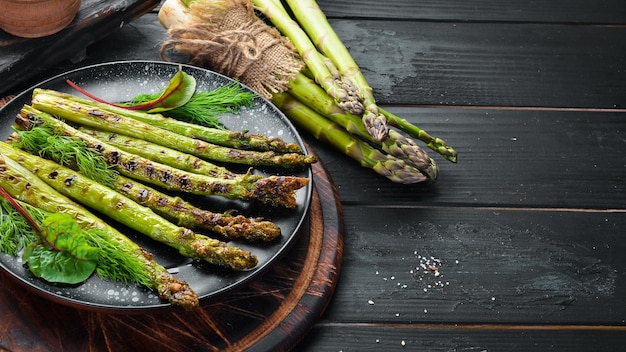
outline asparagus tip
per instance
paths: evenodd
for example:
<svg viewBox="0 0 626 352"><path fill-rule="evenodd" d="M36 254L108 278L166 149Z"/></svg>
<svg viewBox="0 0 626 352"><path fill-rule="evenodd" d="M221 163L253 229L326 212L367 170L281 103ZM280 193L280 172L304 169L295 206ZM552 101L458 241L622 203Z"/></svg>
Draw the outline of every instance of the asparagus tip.
<svg viewBox="0 0 626 352"><path fill-rule="evenodd" d="M377 142L381 142L385 140L388 136L389 130L387 124L387 120L385 116L381 114L376 114L370 111L366 111L363 115L362 120L367 132L372 136L373 140Z"/></svg>
<svg viewBox="0 0 626 352"><path fill-rule="evenodd" d="M391 129L388 135L387 143L382 143L383 150L396 157L403 160L408 164L414 167L431 180L436 180L438 176L438 168L434 160L429 156L427 152L418 145L411 139L404 136L395 130Z"/></svg>
<svg viewBox="0 0 626 352"><path fill-rule="evenodd" d="M407 184L411 184L423 182L428 180L428 178L420 172L404 163L400 160L394 160L390 159L385 162L379 162L371 168L381 175L396 183Z"/></svg>
<svg viewBox="0 0 626 352"><path fill-rule="evenodd" d="M275 206L283 206L287 208L295 208L297 204L295 195L295 191L303 187L308 184L309 180L306 178L290 176L270 176L257 181L252 196L253 199L258 199L263 203Z"/></svg>
<svg viewBox="0 0 626 352"><path fill-rule="evenodd" d="M177 279L168 273L165 274L166 277L159 279L164 283L158 286L158 291L161 298L166 299L173 305L180 306L186 310L191 310L199 305L199 300L197 295L186 282Z"/></svg>

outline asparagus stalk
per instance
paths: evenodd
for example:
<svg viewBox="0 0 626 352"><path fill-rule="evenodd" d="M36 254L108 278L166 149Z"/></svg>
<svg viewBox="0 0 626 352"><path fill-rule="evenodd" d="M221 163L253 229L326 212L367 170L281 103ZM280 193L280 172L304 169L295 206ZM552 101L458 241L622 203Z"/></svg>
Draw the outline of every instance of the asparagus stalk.
<svg viewBox="0 0 626 352"><path fill-rule="evenodd" d="M232 212L216 213L197 207L179 197L174 197L120 175L114 182L112 186L115 190L142 205L148 207L158 214L180 226L188 228L196 228L208 230L230 240L239 240L271 242L281 236L281 229L271 221L267 221L260 218L252 218L233 214Z"/></svg>
<svg viewBox="0 0 626 352"><path fill-rule="evenodd" d="M439 138L433 137L425 131L407 121L407 120L395 115L384 109L379 107L380 112L387 117L389 124L400 129L411 136L419 139L426 143L429 148L435 151L451 162L457 162L457 152L443 140Z"/></svg>
<svg viewBox="0 0 626 352"><path fill-rule="evenodd" d="M124 262L133 264L124 266L129 269L128 276L137 283L157 291L160 298L168 301L172 304L187 309L192 309L198 305L198 297L185 281L177 279L162 266L153 260L151 255L131 240L78 204L59 193L17 162L0 153L0 184L14 198L50 213L60 212L70 214L84 229L102 229L96 232L116 249L117 257L123 257ZM116 266L120 263L108 263L112 266Z"/></svg>
<svg viewBox="0 0 626 352"><path fill-rule="evenodd" d="M367 130L376 141L381 141L387 138L388 129L386 116L381 114L379 110L373 95L373 90L366 80L359 67L339 37L328 22L326 17L314 0L286 0L299 23L321 53L332 60L337 67L344 79L349 79L357 88L364 101L364 106L363 121Z"/></svg>
<svg viewBox="0 0 626 352"><path fill-rule="evenodd" d="M363 110L362 98L355 89L355 85L345 77L340 76L334 65L329 67L325 58L316 48L307 35L297 23L291 19L284 7L279 2L271 0L252 0L252 2L258 10L272 22L282 34L289 38L296 48L307 66L314 73L316 82L322 86L326 91L342 108L355 114L361 114Z"/></svg>
<svg viewBox="0 0 626 352"><path fill-rule="evenodd" d="M177 249L183 256L236 270L248 269L257 265L257 258L249 252L228 245L224 242L194 233L192 230L175 225L156 214L151 210L114 191L109 188L90 179L75 171L49 160L41 158L15 148L8 144L0 141L0 152L34 173L42 180L62 194L73 199L87 207L108 215L113 219L155 240Z"/></svg>
<svg viewBox="0 0 626 352"><path fill-rule="evenodd" d="M182 227L205 229L231 240L244 239L250 241L271 241L279 237L281 233L280 228L272 222L257 218L250 218L240 215L234 215L232 211L217 213L198 208L178 197L173 197L128 178L122 176L107 166L103 158L95 151L86 147L84 143L64 136L54 135L49 130L42 127L36 127L29 131L19 131L9 136L8 142L13 146L55 161L64 166L74 165L79 172L95 181L110 187L141 205L148 207L158 214Z"/></svg>
<svg viewBox="0 0 626 352"><path fill-rule="evenodd" d="M182 121L178 119L166 117L161 114L153 113L149 113L139 110L131 110L110 104L93 101L69 94L56 91L37 88L32 95L44 94L56 97L60 99L66 99L70 102L80 103L83 106L88 106L104 110L140 121L166 130L189 137L199 139L210 143L231 148L260 151L272 151L278 153L292 153L303 154L303 151L299 145L295 143L287 143L283 140L275 137L273 138L258 134L250 134L245 131L235 131L205 126L199 124Z"/></svg>
<svg viewBox="0 0 626 352"><path fill-rule="evenodd" d="M438 173L438 169L434 160L420 147L415 142L393 129L389 130L389 134L387 139L381 142L376 141L367 131L361 120L358 116L348 113L339 108L323 91L317 84L303 74L299 74L290 84L289 94L303 103L308 102L308 106L320 114L343 127L349 132L380 146L382 150L403 160L417 169L432 180L436 180Z"/></svg>
<svg viewBox="0 0 626 352"><path fill-rule="evenodd" d="M311 133L317 139L329 143L351 158L357 161L364 167L371 169L394 182L407 184L425 181L429 179L417 169L390 155L381 152L362 140L352 135L340 126L325 118L287 93L274 94L273 101L295 124Z"/></svg>
<svg viewBox="0 0 626 352"><path fill-rule="evenodd" d="M265 204L290 208L297 206L295 192L309 182L307 178L288 176L271 176L258 179L253 174L249 177L231 180L211 177L192 173L148 160L139 156L124 151L79 131L46 113L26 105L21 110L15 121L15 128L23 130L29 130L35 126L44 124L58 134L72 137L84 141L88 147L94 149L104 156L107 163L116 169L121 174L131 178L153 184L169 190L202 195L216 195L234 199L249 200L257 200Z"/></svg>
<svg viewBox="0 0 626 352"><path fill-rule="evenodd" d="M358 117L344 112L333 103L306 74L302 73L295 77L291 83L288 92L302 102L326 117L338 123L348 130L352 133L360 136L374 142L373 138L365 133L365 128ZM397 128L411 137L417 138L427 144L429 148L435 151L451 162L456 162L457 158L457 152L443 140L432 136L427 132L412 124L409 121L391 113L379 106L380 112L386 116L390 125ZM391 141L378 142L383 145L388 144L393 144L394 137L390 136Z"/></svg>
<svg viewBox="0 0 626 352"><path fill-rule="evenodd" d="M251 166L260 166L299 167L307 165L316 161L314 156L295 153L278 154L272 151L260 152L229 148L210 143L189 137L148 124L144 122L97 107L48 94L36 88L32 100L32 106L37 109L60 117L78 124L107 131L114 132L145 140L200 157L211 160L221 162L243 164Z"/></svg>
<svg viewBox="0 0 626 352"><path fill-rule="evenodd" d="M77 130L121 149L129 153L141 156L147 159L187 171L216 178L233 179L239 179L247 176L235 173L225 168L206 161L193 155L185 153L140 139L131 137L125 135L97 130L85 127L79 127Z"/></svg>

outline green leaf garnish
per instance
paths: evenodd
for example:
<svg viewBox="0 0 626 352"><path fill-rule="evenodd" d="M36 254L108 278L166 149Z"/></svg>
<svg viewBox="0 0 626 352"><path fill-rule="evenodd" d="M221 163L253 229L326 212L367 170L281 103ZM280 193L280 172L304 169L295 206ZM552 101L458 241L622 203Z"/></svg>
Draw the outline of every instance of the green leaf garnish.
<svg viewBox="0 0 626 352"><path fill-rule="evenodd" d="M179 120L198 124L214 128L224 129L224 125L219 120L220 115L231 114L240 112L245 107L250 107L254 105L254 99L258 96L254 93L244 90L239 83L234 81L217 88L213 90L196 92L185 104L166 111L161 114ZM136 96L131 100L131 104L141 104L153 100L161 94L154 94L144 93Z"/></svg>
<svg viewBox="0 0 626 352"><path fill-rule="evenodd" d="M38 240L26 239L29 243L26 247L22 256L22 260L27 263L30 270L35 276L51 282L74 284L84 281L95 271L98 260L98 250L88 244L78 223L70 215L59 213L50 215L42 220L40 225L21 204L10 195L4 188L0 187L0 195L27 221L38 237ZM6 215L3 214L2 221L6 220Z"/></svg>
<svg viewBox="0 0 626 352"><path fill-rule="evenodd" d="M95 271L98 260L98 250L88 244L79 225L67 214L57 213L51 215L43 220L41 228L41 235L42 241L32 243L27 246L22 256L23 261L28 264L30 271L37 277L42 278L49 282L72 284L83 282Z"/></svg>
<svg viewBox="0 0 626 352"><path fill-rule="evenodd" d="M95 272L103 280L108 279L126 284L134 283L154 289L150 273L146 269L141 258L136 256L130 256L117 241L109 241L105 229L95 227L83 229L83 234L89 245L98 249L98 262ZM34 233L33 228L26 219L6 198L0 197L0 244L0 252L15 256L28 245L40 240L38 235ZM42 223L43 219L51 215L51 214L29 204L17 201L38 224Z"/></svg>
<svg viewBox="0 0 626 352"><path fill-rule="evenodd" d="M167 86L159 96L149 101L143 102L140 104L116 104L106 101L91 94L81 88L73 82L69 80L66 81L70 86L84 95L98 102L114 106L131 110L144 110L150 112L158 112L170 110L183 105L193 96L196 88L196 81L194 77L183 72L180 65L179 70L170 80Z"/></svg>
<svg viewBox="0 0 626 352"><path fill-rule="evenodd" d="M27 219L4 197L0 197L0 252L15 256L24 248L29 244L37 240L37 235L33 232L33 228ZM49 214L27 204L21 203L22 208L25 208L30 216L36 223L40 223Z"/></svg>
<svg viewBox="0 0 626 352"><path fill-rule="evenodd" d="M187 103L195 93L196 87L196 82L195 78L179 69L179 70L170 81L168 85L158 98L138 106L150 106L148 113L155 113L170 110L183 105ZM141 108L137 110L144 110L147 108Z"/></svg>

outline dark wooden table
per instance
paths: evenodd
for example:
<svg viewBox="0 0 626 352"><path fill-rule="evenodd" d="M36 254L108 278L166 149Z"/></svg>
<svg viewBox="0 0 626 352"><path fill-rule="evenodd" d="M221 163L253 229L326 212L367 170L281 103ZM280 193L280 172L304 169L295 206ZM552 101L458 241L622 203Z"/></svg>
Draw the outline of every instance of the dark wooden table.
<svg viewBox="0 0 626 352"><path fill-rule="evenodd" d="M378 103L450 143L460 153L457 165L435 156L441 171L437 184L398 185L390 182L303 133L328 170L341 202L345 232L342 264L332 301L294 350L309 351L617 351L626 343L626 2L615 0L581 1L348 1L318 1L374 88ZM93 63L134 59L159 60L159 46L167 37L153 10L115 31L6 93L16 92L56 73ZM8 329L0 332L0 347L11 348L10 342L20 338ZM440 275L423 267L436 263Z"/></svg>

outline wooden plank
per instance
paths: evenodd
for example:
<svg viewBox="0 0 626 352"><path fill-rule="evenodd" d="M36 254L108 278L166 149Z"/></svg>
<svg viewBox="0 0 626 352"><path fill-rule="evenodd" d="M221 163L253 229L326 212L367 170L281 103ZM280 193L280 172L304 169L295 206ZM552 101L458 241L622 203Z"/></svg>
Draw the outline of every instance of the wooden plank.
<svg viewBox="0 0 626 352"><path fill-rule="evenodd" d="M558 331L528 328L524 329L472 329L463 327L411 326L387 326L336 324L319 324L295 350L303 352L370 351L427 351L431 352L444 351L543 351L564 352L581 351L614 352L616 347L626 344L626 332L602 331L574 329Z"/></svg>
<svg viewBox="0 0 626 352"><path fill-rule="evenodd" d="M622 40L626 32L626 27L602 27L496 23L488 24L398 21L336 20L331 23L365 74L380 103L403 104L581 107L609 108L626 107L626 88L622 83L626 78L626 41Z"/></svg>
<svg viewBox="0 0 626 352"><path fill-rule="evenodd" d="M626 311L622 298L626 295L626 262L623 230L626 225L626 213L604 213L455 208L380 207L348 206L344 204L345 240L342 273L332 301L320 323L387 324L391 325L440 323L449 324L546 324L623 325ZM427 265L435 265L440 275L436 275Z"/></svg>
<svg viewBox="0 0 626 352"><path fill-rule="evenodd" d="M390 110L405 118L434 135L444 139L459 152L459 163L453 164L431 151L431 155L441 168L438 183L408 185L394 184L345 156L336 157L340 152L318 142L312 144L333 175L343 202L353 204L399 205L421 203L425 205L453 205L534 208L571 208L626 209L625 165L621 157L626 149L626 116L624 112L459 109L441 108L409 108L391 107Z"/></svg>
<svg viewBox="0 0 626 352"><path fill-rule="evenodd" d="M580 0L568 1L564 0L533 2L518 0L508 1L504 0L494 1L487 0L467 1L459 0L441 1L433 0L411 1L394 0L386 1L360 1L350 0L344 1L318 0L319 5L329 18L375 18L432 20L443 21L486 21L509 22L586 23L623 24L626 11L626 3L618 0L606 0L592 1Z"/></svg>

